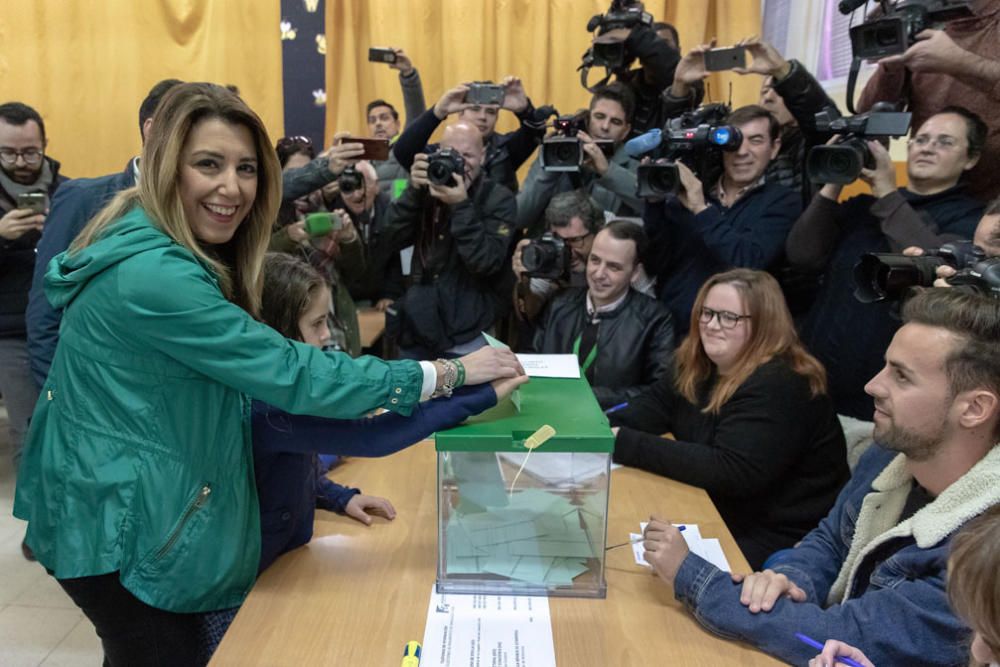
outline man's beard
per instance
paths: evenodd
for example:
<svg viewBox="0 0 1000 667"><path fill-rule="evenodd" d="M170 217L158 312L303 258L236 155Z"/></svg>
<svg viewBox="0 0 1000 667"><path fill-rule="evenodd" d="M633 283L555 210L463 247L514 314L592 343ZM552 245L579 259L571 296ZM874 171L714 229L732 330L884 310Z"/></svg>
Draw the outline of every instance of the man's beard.
<svg viewBox="0 0 1000 667"><path fill-rule="evenodd" d="M37 181L41 173L41 167L36 169L24 168L19 170L14 168L3 168L3 172L13 181L22 185L31 185Z"/></svg>
<svg viewBox="0 0 1000 667"><path fill-rule="evenodd" d="M944 438L944 429L943 422L936 432L930 435L918 434L898 426L895 422L890 420L890 425L882 433L876 424L873 435L875 441L880 443L887 449L905 454L911 461L920 462L930 459L937 451Z"/></svg>

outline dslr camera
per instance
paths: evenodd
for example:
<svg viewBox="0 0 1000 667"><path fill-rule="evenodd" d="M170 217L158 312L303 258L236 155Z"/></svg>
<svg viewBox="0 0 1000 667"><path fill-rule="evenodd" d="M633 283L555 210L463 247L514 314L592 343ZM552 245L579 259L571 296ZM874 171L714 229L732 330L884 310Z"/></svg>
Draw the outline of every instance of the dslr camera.
<svg viewBox="0 0 1000 667"><path fill-rule="evenodd" d="M852 27L849 34L854 58L876 60L890 55L903 54L916 40L916 35L928 28L937 28L952 20L972 16L971 3L966 0L900 0L890 5L887 0L883 0L881 16ZM839 6L841 13L848 14L866 2L855 0L843 0Z"/></svg>
<svg viewBox="0 0 1000 667"><path fill-rule="evenodd" d="M581 131L586 131L587 125L588 111L584 110L574 115L560 115L551 123L556 132L543 140L540 154L542 168L547 171L566 172L579 172L586 156L581 141L577 135ZM607 140L594 140L609 159L614 153L614 142Z"/></svg>
<svg viewBox="0 0 1000 667"><path fill-rule="evenodd" d="M653 26L653 16L645 11L635 0L613 0L606 14L592 16L587 25L587 32L597 32L598 38L590 49L583 56L583 67L601 66L611 70L624 67L632 58L627 54L624 41L606 39L602 41L601 36L610 31L623 28L631 29L638 25Z"/></svg>
<svg viewBox="0 0 1000 667"><path fill-rule="evenodd" d="M451 148L440 148L428 157L428 164L427 171L428 179L431 184L450 187L458 184L459 180L464 178L465 168L464 158L458 152Z"/></svg>
<svg viewBox="0 0 1000 667"><path fill-rule="evenodd" d="M338 178L337 182L341 193L348 194L362 188L363 182L363 176L354 166L347 166Z"/></svg>
<svg viewBox="0 0 1000 667"><path fill-rule="evenodd" d="M521 262L525 269L526 275L530 277L554 280L569 280L572 256L570 247L564 242L562 238L550 232L546 232L538 239L532 241L522 249Z"/></svg>
<svg viewBox="0 0 1000 667"><path fill-rule="evenodd" d="M854 268L855 298L864 303L901 300L911 287L929 287L933 285L938 267L948 265L958 272L947 280L948 284L1000 299L1000 257L986 257L984 251L970 241L957 241L925 252L922 256L913 257L900 254L882 253L865 253Z"/></svg>
<svg viewBox="0 0 1000 667"><path fill-rule="evenodd" d="M896 112L893 103L881 102L874 105L870 111L850 117L842 117L835 108L830 107L815 115L817 131L822 133L841 134L841 138L833 145L817 146L811 149L806 159L806 174L813 183L849 184L858 178L863 168L875 168L875 160L867 145L867 140L903 136L909 131L911 112Z"/></svg>
<svg viewBox="0 0 1000 667"><path fill-rule="evenodd" d="M637 170L637 197L657 197L677 193L680 188L680 178L676 160L681 159L686 162L694 157L702 159L713 150L733 151L738 149L742 143L743 137L739 129L722 123L731 111L726 104L708 104L669 120L662 131L654 130L629 142L625 148L634 158L657 148L662 144L666 146L667 163L640 165Z"/></svg>

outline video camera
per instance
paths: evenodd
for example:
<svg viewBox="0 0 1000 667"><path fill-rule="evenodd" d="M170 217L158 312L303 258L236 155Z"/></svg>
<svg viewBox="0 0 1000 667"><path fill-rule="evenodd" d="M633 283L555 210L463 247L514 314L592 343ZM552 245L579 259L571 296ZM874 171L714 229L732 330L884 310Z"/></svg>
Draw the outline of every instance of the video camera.
<svg viewBox="0 0 1000 667"><path fill-rule="evenodd" d="M428 157L427 177L431 184L442 186L453 186L458 184L458 180L464 178L465 168L465 162L461 154L451 148L440 148Z"/></svg>
<svg viewBox="0 0 1000 667"><path fill-rule="evenodd" d="M743 140L742 132L734 126L723 124L731 109L727 104L708 104L669 120L663 130L653 130L633 139L626 143L626 153L637 158L658 148L662 144L666 146L666 157L669 163L640 165L637 170L637 197L663 196L678 193L680 186L680 177L675 161L680 159L686 162L694 155L703 156L713 150L733 151L739 148Z"/></svg>
<svg viewBox="0 0 1000 667"><path fill-rule="evenodd" d="M841 138L833 145L815 147L810 150L806 162L806 174L813 183L849 184L857 179L863 168L873 169L876 164L867 144L868 139L884 139L902 136L908 133L912 114L908 112L896 112L893 103L881 102L874 105L870 111L850 117L842 117L835 108L830 107L815 115L817 131L821 133L840 134Z"/></svg>
<svg viewBox="0 0 1000 667"><path fill-rule="evenodd" d="M640 3L633 0L613 0L606 14L592 16L587 25L587 32L597 32L597 38L591 48L584 55L584 67L601 66L611 70L624 67L631 59L626 52L624 40L601 39L601 36L611 31L624 28L630 30L638 25L653 26L653 16L644 11Z"/></svg>
<svg viewBox="0 0 1000 667"><path fill-rule="evenodd" d="M579 172L586 156L582 146L582 142L577 135L581 131L586 131L589 111L583 110L573 115L560 115L551 123L556 133L543 139L540 156L542 168L547 171L566 172ZM614 142L607 140L594 140L609 159L614 153Z"/></svg>
<svg viewBox="0 0 1000 667"><path fill-rule="evenodd" d="M552 280L569 280L572 258L571 249L562 238L550 232L546 232L538 240L533 240L521 250L521 262L525 269L525 274L530 277Z"/></svg>
<svg viewBox="0 0 1000 667"><path fill-rule="evenodd" d="M881 1L881 16L852 27L850 33L853 57L861 59L877 60L884 57L904 53L916 40L916 35L926 29L939 27L952 20L973 16L969 0L900 0L891 4L886 0ZM842 0L838 6L841 13L848 14L866 3L862 0Z"/></svg>
<svg viewBox="0 0 1000 667"><path fill-rule="evenodd" d="M986 257L984 251L970 241L957 241L926 252L921 256L912 257L900 254L882 253L865 253L854 268L855 298L864 303L874 303L901 299L911 287L931 287L936 277L936 268L947 265L957 270L957 274L947 279L948 284L1000 299L1000 257Z"/></svg>

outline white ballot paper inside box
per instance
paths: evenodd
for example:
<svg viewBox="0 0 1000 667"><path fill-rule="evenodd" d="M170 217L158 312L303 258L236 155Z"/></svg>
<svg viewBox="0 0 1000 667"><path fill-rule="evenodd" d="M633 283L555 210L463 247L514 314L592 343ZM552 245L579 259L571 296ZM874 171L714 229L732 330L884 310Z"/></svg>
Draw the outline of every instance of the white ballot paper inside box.
<svg viewBox="0 0 1000 667"><path fill-rule="evenodd" d="M543 596L440 594L432 587L428 608L420 663L422 667L467 667L471 665L486 667L505 665L524 667L556 667L548 598Z"/></svg>

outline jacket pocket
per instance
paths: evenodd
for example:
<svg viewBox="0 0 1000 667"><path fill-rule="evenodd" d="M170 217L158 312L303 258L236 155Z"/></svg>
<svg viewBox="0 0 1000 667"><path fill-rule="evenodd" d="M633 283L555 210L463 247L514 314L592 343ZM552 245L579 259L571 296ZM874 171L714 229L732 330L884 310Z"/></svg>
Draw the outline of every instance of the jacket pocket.
<svg viewBox="0 0 1000 667"><path fill-rule="evenodd" d="M212 492L211 485L206 481L197 491L189 502L164 541L146 560L148 564L155 564L166 556L172 551L190 523L207 502Z"/></svg>

